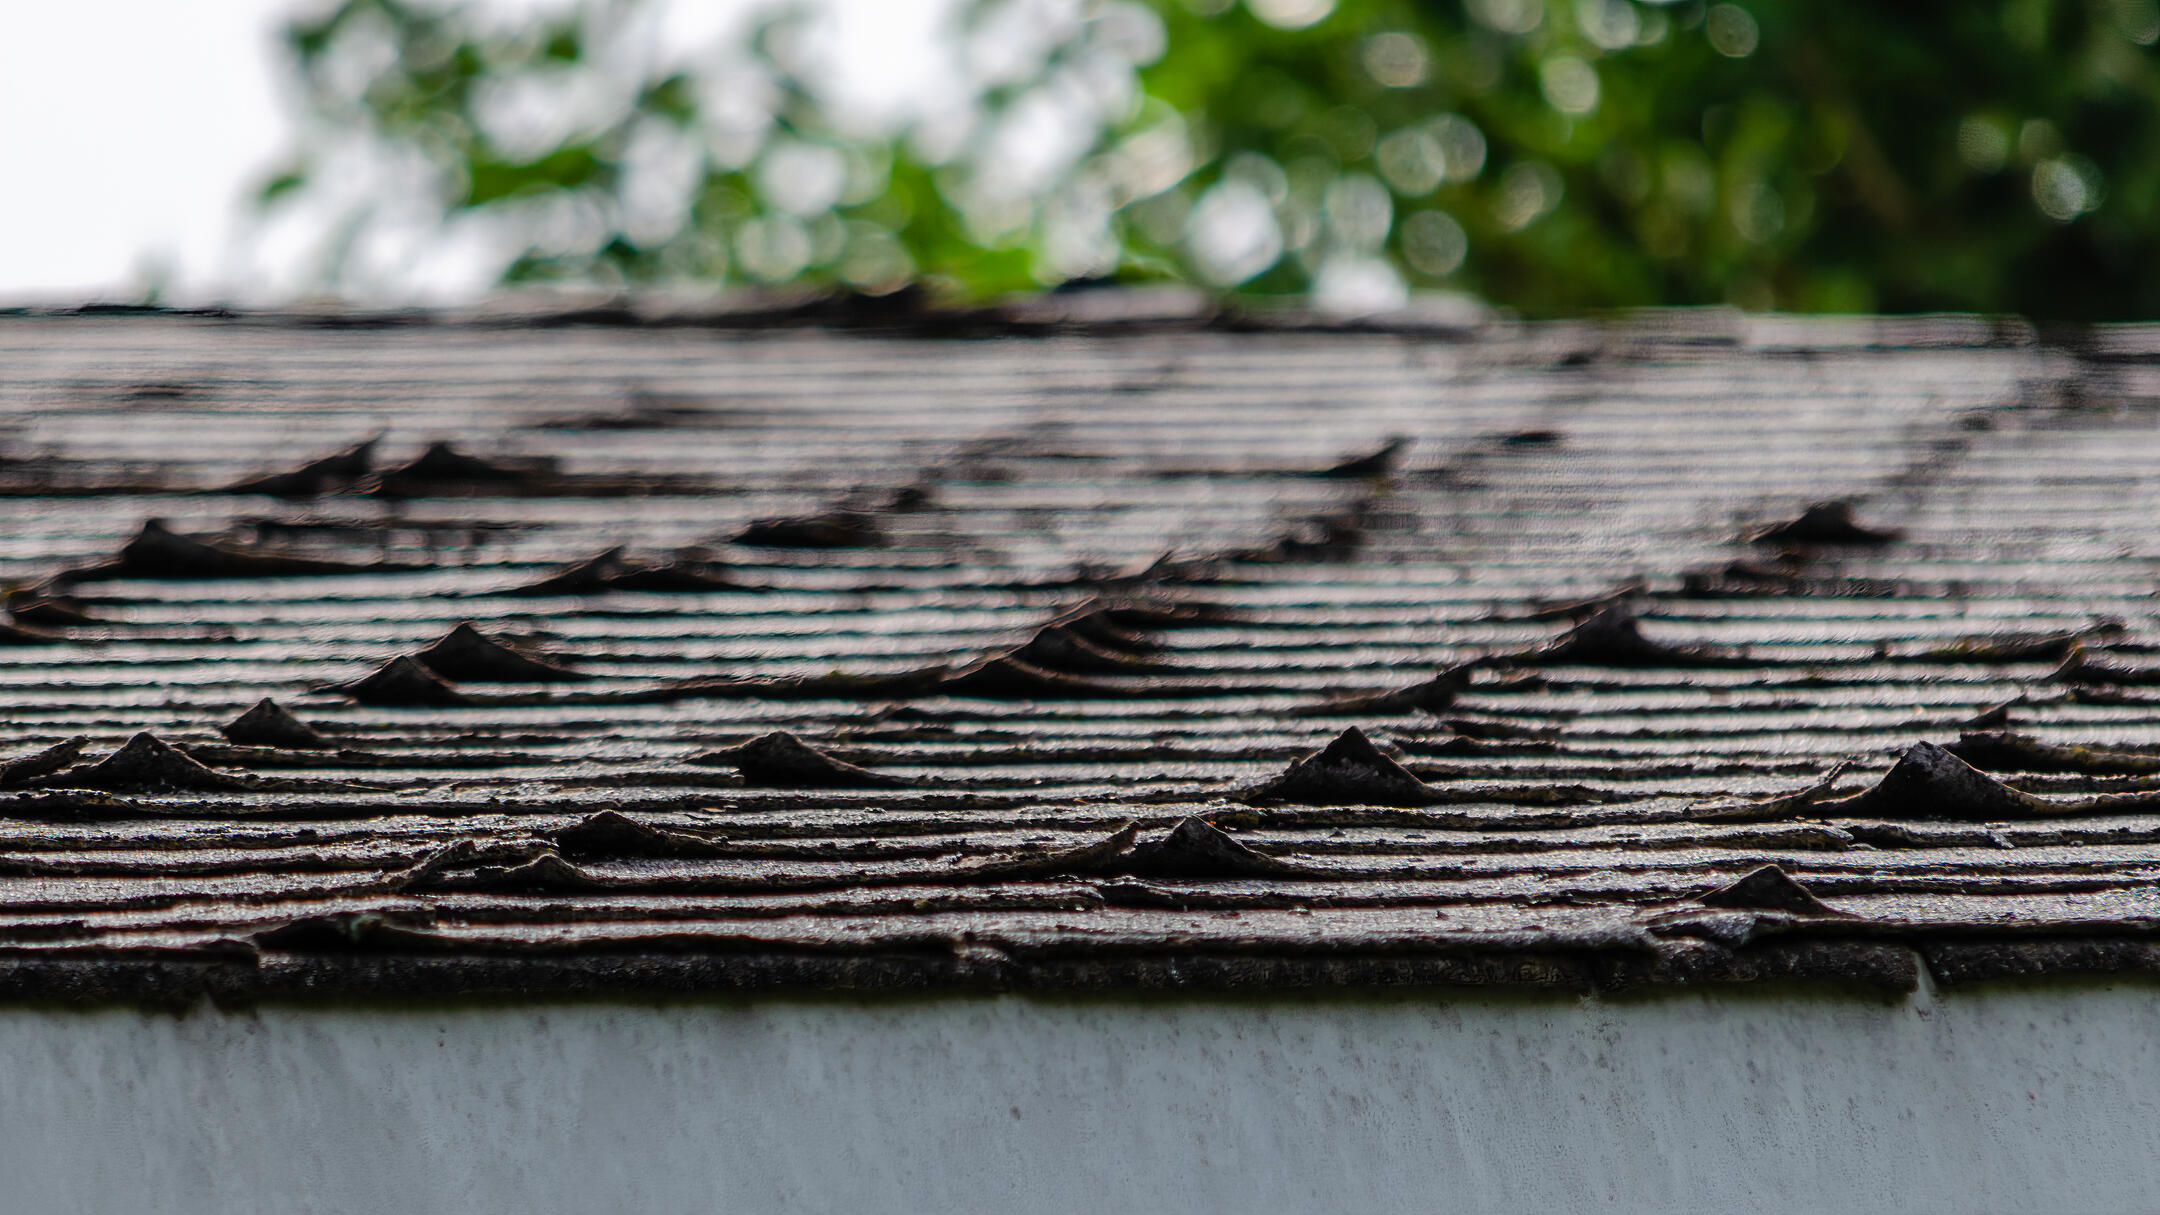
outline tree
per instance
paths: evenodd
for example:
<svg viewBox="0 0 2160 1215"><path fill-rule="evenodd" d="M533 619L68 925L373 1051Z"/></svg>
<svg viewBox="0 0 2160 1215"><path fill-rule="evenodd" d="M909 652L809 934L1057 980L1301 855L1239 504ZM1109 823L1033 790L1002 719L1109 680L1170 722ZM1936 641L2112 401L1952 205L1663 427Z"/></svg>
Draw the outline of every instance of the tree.
<svg viewBox="0 0 2160 1215"><path fill-rule="evenodd" d="M475 8L393 0L345 0L289 32L316 147L263 191L269 207L334 188L356 147L402 174L395 189L348 195L324 274L350 279L392 196L420 200L397 222L433 235L492 233L506 280L804 282L879 292L918 279L964 297L1035 288L1074 278L1187 281L1231 292L1313 294L1324 306L1369 307L1411 288L1455 288L1534 314L1632 305L1722 302L1800 310L1978 309L2065 318L2160 316L2160 283L2140 270L2160 255L2160 4L2152 0L1741 0L1154 0L962 0L949 37L981 54L956 111L883 130L848 121L820 87L802 52L809 9L772 10L723 49L677 62L648 53L658 0L592 0L545 21L506 27Z"/></svg>

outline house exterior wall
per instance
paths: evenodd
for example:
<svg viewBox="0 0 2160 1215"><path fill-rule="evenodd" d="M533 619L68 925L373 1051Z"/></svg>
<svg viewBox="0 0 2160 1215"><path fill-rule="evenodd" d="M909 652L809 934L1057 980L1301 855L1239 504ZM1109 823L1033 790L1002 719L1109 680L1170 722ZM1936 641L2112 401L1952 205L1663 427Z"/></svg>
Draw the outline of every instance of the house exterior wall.
<svg viewBox="0 0 2160 1215"><path fill-rule="evenodd" d="M0 1209L25 1212L465 1212L864 1212L1235 1211L2049 1212L2147 1209L2160 1184L2160 1006L2149 986L2059 985L1878 1000L1818 993L1680 993L1624 1000L1513 997L1046 999L1019 996L388 1008L267 1007L250 1013L0 1010Z"/></svg>

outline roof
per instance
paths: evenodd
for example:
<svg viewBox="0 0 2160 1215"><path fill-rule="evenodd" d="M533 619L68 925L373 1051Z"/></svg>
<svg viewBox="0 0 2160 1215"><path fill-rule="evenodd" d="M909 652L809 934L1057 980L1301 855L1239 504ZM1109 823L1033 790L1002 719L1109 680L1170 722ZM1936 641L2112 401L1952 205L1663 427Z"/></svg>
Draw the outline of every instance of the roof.
<svg viewBox="0 0 2160 1215"><path fill-rule="evenodd" d="M832 315L441 317L18 315L0 318L0 500L13 625L0 648L0 834L0 994L70 999L729 990L1527 985L1582 989L1779 979L1885 986L2155 967L2160 831L2160 640L2151 601L2160 560L2160 330L2051 334L1969 318L1795 320L1698 311L1579 323L1325 326L977 315L966 326Z"/></svg>

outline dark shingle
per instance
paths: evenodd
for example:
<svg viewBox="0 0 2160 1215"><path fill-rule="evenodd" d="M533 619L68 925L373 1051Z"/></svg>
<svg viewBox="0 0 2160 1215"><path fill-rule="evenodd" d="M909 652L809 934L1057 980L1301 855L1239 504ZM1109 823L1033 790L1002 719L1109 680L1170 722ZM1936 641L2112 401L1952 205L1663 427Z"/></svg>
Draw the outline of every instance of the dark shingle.
<svg viewBox="0 0 2160 1215"><path fill-rule="evenodd" d="M24 996L735 989L796 985L1280 986L1506 982L1588 987L1746 979L1830 979L1910 986L1915 949L1947 980L2122 963L2160 920L2160 705L2150 593L2160 575L2160 435L2138 405L2160 395L2160 333L2109 330L2104 363L1973 321L1753 320L1726 313L1468 332L1178 327L1034 332L984 313L954 338L750 324L354 327L262 318L12 316L0 321L0 412L25 441L0 462L7 581L30 587L70 570L94 573L33 646L0 648L16 790L0 797L0 986ZM214 738L269 696L348 749L279 754ZM770 521L835 520L849 533L774 532ZM147 382L187 388L150 406L130 392Z"/></svg>

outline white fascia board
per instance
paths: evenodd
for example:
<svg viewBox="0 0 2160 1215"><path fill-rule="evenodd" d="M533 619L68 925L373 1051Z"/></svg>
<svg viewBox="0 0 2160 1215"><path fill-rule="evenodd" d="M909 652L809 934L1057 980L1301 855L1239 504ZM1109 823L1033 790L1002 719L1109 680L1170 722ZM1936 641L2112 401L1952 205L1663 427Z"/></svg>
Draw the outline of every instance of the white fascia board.
<svg viewBox="0 0 2160 1215"><path fill-rule="evenodd" d="M1733 992L1613 1000L1497 997L1048 999L1017 997L528 1005L421 1010L270 1007L248 1014L0 1009L0 1177L7 1210L46 1212L464 1212L1034 1212L1109 1211L1364 1212L1539 1211L1742 1212L2101 1211L2145 1208L2160 1186L2160 1003L2151 987L2087 984L1881 999Z"/></svg>

